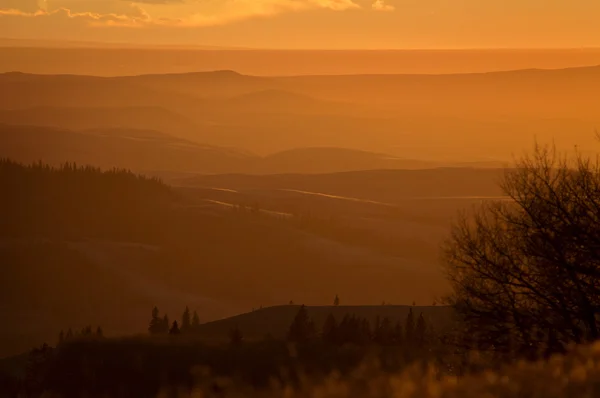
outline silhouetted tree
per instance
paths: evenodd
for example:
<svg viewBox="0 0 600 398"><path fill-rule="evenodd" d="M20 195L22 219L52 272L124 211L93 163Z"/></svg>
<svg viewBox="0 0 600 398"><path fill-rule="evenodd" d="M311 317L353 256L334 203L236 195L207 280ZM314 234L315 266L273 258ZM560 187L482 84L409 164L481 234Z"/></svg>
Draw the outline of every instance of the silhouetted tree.
<svg viewBox="0 0 600 398"><path fill-rule="evenodd" d="M309 317L305 306L302 305L295 317L289 329L288 336L288 340L299 343L305 342L313 338L315 334L315 327L313 322Z"/></svg>
<svg viewBox="0 0 600 398"><path fill-rule="evenodd" d="M577 154L573 159L558 155L554 148L536 146L534 153L518 160L515 167L506 172L500 186L510 201L485 202L470 215L464 215L453 227L451 236L446 243L444 252L446 270L453 292L445 301L453 307L463 323L464 336L471 338L477 349L488 350L511 357L516 354L528 356L546 344L550 330L561 345L594 341L600 338L599 318L600 296L600 232L599 224L600 194L600 163ZM544 330L542 336L536 336L535 329Z"/></svg>
<svg viewBox="0 0 600 398"><path fill-rule="evenodd" d="M157 307L155 306L152 311L152 317L149 324L148 330L150 334L156 334L163 333L164 331L163 321L164 320L159 317L159 311Z"/></svg>
<svg viewBox="0 0 600 398"><path fill-rule="evenodd" d="M102 329L99 325L96 330L96 337L101 338L105 337L104 336L104 334Z"/></svg>
<svg viewBox="0 0 600 398"><path fill-rule="evenodd" d="M198 330L200 323L199 317L196 311L194 311L192 319L191 326L192 330Z"/></svg>
<svg viewBox="0 0 600 398"><path fill-rule="evenodd" d="M182 316L181 330L182 332L186 332L190 330L191 326L191 317L189 308L186 306Z"/></svg>
<svg viewBox="0 0 600 398"><path fill-rule="evenodd" d="M335 298L334 299L333 305L335 306L339 306L340 304L340 300L338 295L336 294Z"/></svg>
<svg viewBox="0 0 600 398"><path fill-rule="evenodd" d="M323 326L322 337L325 342L332 344L337 341L337 331L338 327L337 322L335 318L331 312L326 319Z"/></svg>
<svg viewBox="0 0 600 398"><path fill-rule="evenodd" d="M384 345L390 345L393 341L393 327L391 321L388 317L384 317L381 321L378 329L374 333L374 341L379 344Z"/></svg>
<svg viewBox="0 0 600 398"><path fill-rule="evenodd" d="M70 340L74 337L73 332L71 328L69 328L66 334L65 339L66 340Z"/></svg>
<svg viewBox="0 0 600 398"><path fill-rule="evenodd" d="M367 344L373 340L373 333L370 322L365 318L364 317L361 321L361 344Z"/></svg>
<svg viewBox="0 0 600 398"><path fill-rule="evenodd" d="M58 341L58 345L61 345L63 343L65 339L65 335L63 330L61 330L59 334Z"/></svg>
<svg viewBox="0 0 600 398"><path fill-rule="evenodd" d="M413 308L409 308L409 312L406 319L405 324L405 341L409 344L413 344L415 341L415 326L414 315L412 309Z"/></svg>
<svg viewBox="0 0 600 398"><path fill-rule="evenodd" d="M169 332L169 327L170 323L169 318L167 314L165 314L163 318L162 325L162 329L161 327L160 333L164 333L165 334Z"/></svg>
<svg viewBox="0 0 600 398"><path fill-rule="evenodd" d="M403 344L404 340L404 335L403 331L402 324L399 320L394 327L393 334L393 340L394 344L400 345Z"/></svg>
<svg viewBox="0 0 600 398"><path fill-rule="evenodd" d="M417 345L421 347L425 344L427 336L427 325L422 313L420 313L419 317L416 324L414 336L415 337L415 341Z"/></svg>
<svg viewBox="0 0 600 398"><path fill-rule="evenodd" d="M181 333L180 329L178 325L178 322L175 320L172 325L169 331L169 334L172 335L178 335Z"/></svg>

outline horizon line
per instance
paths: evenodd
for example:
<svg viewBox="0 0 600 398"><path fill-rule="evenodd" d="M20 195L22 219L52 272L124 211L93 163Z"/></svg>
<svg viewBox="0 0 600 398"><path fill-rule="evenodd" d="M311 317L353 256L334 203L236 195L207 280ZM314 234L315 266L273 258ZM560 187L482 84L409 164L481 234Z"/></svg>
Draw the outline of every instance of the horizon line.
<svg viewBox="0 0 600 398"><path fill-rule="evenodd" d="M200 51L287 51L334 52L382 52L405 51L433 51L437 52L448 51L579 51L600 50L600 44L596 46L544 47L510 47L502 46L480 47L471 46L459 47L393 47L371 48L355 48L351 47L337 48L320 48L302 47L296 48L274 47L253 47L229 45L194 44L171 43L165 44L136 43L113 41L90 41L68 40L38 39L0 37L0 48L18 48L63 49L152 49L156 50L161 49L193 50ZM20 42L24 44L10 45L4 41ZM40 44L35 45L27 44L32 42Z"/></svg>

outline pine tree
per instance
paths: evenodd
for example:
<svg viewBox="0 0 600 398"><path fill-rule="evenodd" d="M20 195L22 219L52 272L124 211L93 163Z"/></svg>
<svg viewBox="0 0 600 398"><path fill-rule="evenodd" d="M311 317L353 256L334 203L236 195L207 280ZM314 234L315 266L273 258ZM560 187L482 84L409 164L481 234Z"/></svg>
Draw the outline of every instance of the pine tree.
<svg viewBox="0 0 600 398"><path fill-rule="evenodd" d="M73 329L69 328L66 334L65 339L65 340L69 340L73 339L74 335L72 330Z"/></svg>
<svg viewBox="0 0 600 398"><path fill-rule="evenodd" d="M363 318L360 327L361 331L360 336L361 334L361 344L367 345L372 339L373 338L372 334L371 325L367 318Z"/></svg>
<svg viewBox="0 0 600 398"><path fill-rule="evenodd" d="M391 344L393 335L393 327L391 322L388 317L384 317L381 323L378 335L378 343L382 345L387 345Z"/></svg>
<svg viewBox="0 0 600 398"><path fill-rule="evenodd" d="M336 343L337 339L337 331L338 327L337 322L335 318L331 312L327 317L323 326L322 337L325 342L332 344Z"/></svg>
<svg viewBox="0 0 600 398"><path fill-rule="evenodd" d="M421 347L425 345L427 330L427 325L422 313L421 313L417 321L417 322L414 335L416 343Z"/></svg>
<svg viewBox="0 0 600 398"><path fill-rule="evenodd" d="M179 335L181 332L178 325L177 321L175 320L172 325L171 329L169 330L169 334L172 335Z"/></svg>
<svg viewBox="0 0 600 398"><path fill-rule="evenodd" d="M289 329L288 336L288 340L299 343L307 341L314 337L315 332L314 327L314 323L310 319L308 315L307 311L304 305L302 305L295 317Z"/></svg>
<svg viewBox="0 0 600 398"><path fill-rule="evenodd" d="M378 342L379 341L379 337L381 324L381 319L379 315L377 315L375 319L375 321L373 329L373 340L374 342Z"/></svg>
<svg viewBox="0 0 600 398"><path fill-rule="evenodd" d="M182 316L181 331L183 332L188 332L191 326L191 320L190 311L188 307L186 306Z"/></svg>
<svg viewBox="0 0 600 398"><path fill-rule="evenodd" d="M414 315L413 314L412 308L410 308L406 319L405 326L405 338L406 342L410 345L410 344L414 343L415 327Z"/></svg>
<svg viewBox="0 0 600 398"><path fill-rule="evenodd" d="M334 299L333 305L335 306L339 306L340 304L340 300L338 295L336 294L335 298Z"/></svg>
<svg viewBox="0 0 600 398"><path fill-rule="evenodd" d="M200 325L200 322L199 317L196 311L194 311L192 319L191 326L192 330L197 331Z"/></svg>
<svg viewBox="0 0 600 398"><path fill-rule="evenodd" d="M338 326L337 331L337 343L341 345L348 343L351 339L351 318L347 313L342 319Z"/></svg>
<svg viewBox="0 0 600 398"><path fill-rule="evenodd" d="M155 306L152 311L152 317L149 324L148 330L150 334L156 334L161 333L163 328L162 325L162 321L159 316L159 311L157 307Z"/></svg>
<svg viewBox="0 0 600 398"><path fill-rule="evenodd" d="M399 320L394 327L393 336L393 340L394 344L399 345L401 345L404 341L404 336L403 331L402 324Z"/></svg>
<svg viewBox="0 0 600 398"><path fill-rule="evenodd" d="M101 338L105 337L104 336L102 328L99 325L96 330L96 337Z"/></svg>

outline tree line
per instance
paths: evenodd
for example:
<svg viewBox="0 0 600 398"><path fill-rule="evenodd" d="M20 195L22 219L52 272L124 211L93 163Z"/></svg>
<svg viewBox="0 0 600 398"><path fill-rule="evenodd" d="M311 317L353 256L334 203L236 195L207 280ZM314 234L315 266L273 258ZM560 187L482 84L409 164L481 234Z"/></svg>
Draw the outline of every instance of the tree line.
<svg viewBox="0 0 600 398"><path fill-rule="evenodd" d="M0 225L0 234L12 237L33 236L44 237L119 237L126 238L141 237L148 234L157 221L157 216L162 213L175 198L173 191L158 179L135 174L129 170L121 169L102 170L91 166L83 166L68 162L56 167L40 162L28 165L21 164L7 159L0 159L0 185L4 188L0 200L0 210L3 221Z"/></svg>
<svg viewBox="0 0 600 398"><path fill-rule="evenodd" d="M152 311L151 319L148 327L148 331L151 335L166 334L177 335L183 333L188 333L197 331L200 325L200 318L195 310L192 315L188 306L186 306L181 318L181 324L176 319L170 324L168 315L160 316L159 309L155 306Z"/></svg>
<svg viewBox="0 0 600 398"><path fill-rule="evenodd" d="M428 323L421 312L416 319L411 307L403 324L400 320L394 324L387 316L382 318L378 316L373 324L367 319L347 314L338 322L333 314L329 314L324 323L321 330L317 329L314 322L308 314L306 307L302 305L290 326L287 335L287 339L292 342L303 343L320 338L324 342L335 345L342 345L346 344L363 345L374 344L386 346L391 345L415 344L419 347L425 346L434 336L434 331L432 325Z"/></svg>
<svg viewBox="0 0 600 398"><path fill-rule="evenodd" d="M287 341L301 344L313 341L320 341L334 345L343 345L347 344L362 345L376 344L384 346L397 345L414 345L418 347L424 347L436 337L433 327L425 318L421 312L417 318L411 307L404 321L393 322L390 318L377 316L373 324L367 318L361 318L351 314L346 314L339 322L332 313L328 315L322 327L318 328L309 315L305 305L301 305L288 329L286 337ZM158 307L153 308L148 328L149 335L167 335L193 334L199 332L201 324L197 312L193 310L193 314L187 306L182 314L180 321L176 320L170 322L168 314L161 316ZM243 330L236 326L229 330L228 339L232 345L240 345L244 340ZM339 296L333 302L339 304Z"/></svg>

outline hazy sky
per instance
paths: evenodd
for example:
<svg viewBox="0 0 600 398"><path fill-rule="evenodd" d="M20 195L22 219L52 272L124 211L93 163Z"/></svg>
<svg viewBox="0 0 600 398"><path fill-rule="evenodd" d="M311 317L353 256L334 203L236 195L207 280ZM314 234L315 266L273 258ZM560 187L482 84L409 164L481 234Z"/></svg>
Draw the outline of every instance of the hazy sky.
<svg viewBox="0 0 600 398"><path fill-rule="evenodd" d="M0 37L9 38L121 42L158 44L210 45L267 48L406 48L589 47L600 47L600 0L141 0L133 2L126 0L0 0Z"/></svg>

